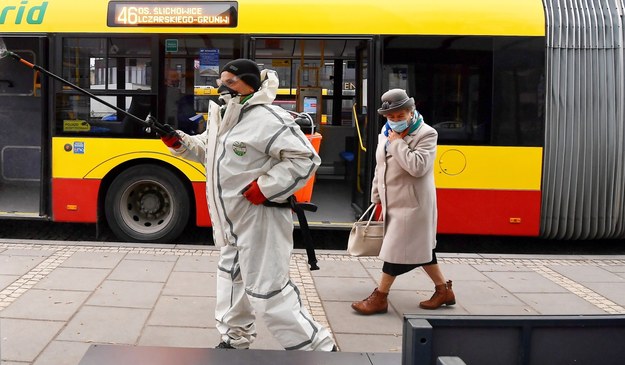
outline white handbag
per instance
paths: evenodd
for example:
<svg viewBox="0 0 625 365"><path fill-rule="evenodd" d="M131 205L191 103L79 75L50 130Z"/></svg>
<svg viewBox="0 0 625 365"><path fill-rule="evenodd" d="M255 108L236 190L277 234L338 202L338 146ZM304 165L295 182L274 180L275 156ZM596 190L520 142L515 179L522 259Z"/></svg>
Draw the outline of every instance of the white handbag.
<svg viewBox="0 0 625 365"><path fill-rule="evenodd" d="M351 256L378 256L380 252L384 235L384 221L375 221L373 220L375 213L375 204L372 204L363 214L358 221L353 224L349 237L347 251ZM368 216L368 220L364 221Z"/></svg>

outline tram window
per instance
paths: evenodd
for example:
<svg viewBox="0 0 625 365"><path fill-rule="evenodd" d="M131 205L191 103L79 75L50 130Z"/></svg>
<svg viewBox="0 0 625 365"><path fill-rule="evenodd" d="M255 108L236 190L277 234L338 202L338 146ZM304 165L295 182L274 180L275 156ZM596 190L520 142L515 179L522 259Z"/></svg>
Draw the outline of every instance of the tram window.
<svg viewBox="0 0 625 365"><path fill-rule="evenodd" d="M32 70L10 60L5 61L0 61L0 97L9 96L27 96L35 95L36 91L34 87L36 74ZM21 57L34 63L38 62L35 54L33 51L24 49L11 49ZM26 46L25 41L20 39L17 43L22 47Z"/></svg>
<svg viewBox="0 0 625 365"><path fill-rule="evenodd" d="M503 37L494 39L494 86L493 119L497 122L492 125L492 133L493 143L499 145L539 146L543 145L544 121L544 39L537 37Z"/></svg>
<svg viewBox="0 0 625 365"><path fill-rule="evenodd" d="M150 38L65 38L63 42L63 77L69 81L87 89L102 90L151 90L152 76L150 57Z"/></svg>
<svg viewBox="0 0 625 365"><path fill-rule="evenodd" d="M279 87L281 90L280 94L285 95L291 94L295 95L294 89L297 87L296 82L296 68L294 68L292 60L288 59L263 59L254 60L260 65L261 69L268 68L276 71L279 81Z"/></svg>
<svg viewBox="0 0 625 365"><path fill-rule="evenodd" d="M254 53L258 63L275 70L278 74L280 82L277 103L284 106L293 106L288 101L296 102L296 91L298 87L313 87L322 89L322 97L319 103L322 113L320 119L321 123L331 126L352 126L352 107L355 101L356 91L355 67L356 51L361 44L362 40L347 39L310 39L256 38Z"/></svg>
<svg viewBox="0 0 625 365"><path fill-rule="evenodd" d="M71 91L56 93L56 135L67 135L86 134L106 136L118 135L131 136L135 137L144 135L140 124L124 115L118 116L115 110L85 95ZM102 99L144 120L150 114L154 115L155 96L141 94L132 96L103 96Z"/></svg>
<svg viewBox="0 0 625 365"><path fill-rule="evenodd" d="M425 121L439 132L439 144L489 144L489 133L491 118L492 41L486 37L427 37L389 37L385 40L384 63L384 76L385 88L404 88L415 98L416 108L424 117Z"/></svg>
<svg viewBox="0 0 625 365"><path fill-rule="evenodd" d="M170 40L176 40L177 50L166 50L164 56L164 66L166 74L173 70L179 73L181 82L179 86L182 92L189 92L193 87L209 89L216 87L216 80L219 76L219 70L228 62L241 56L240 38L235 36L193 35L168 35L162 37L160 42L165 49L165 43Z"/></svg>
<svg viewBox="0 0 625 365"><path fill-rule="evenodd" d="M318 68L319 76L319 85L322 89L323 97L321 101L323 115L322 120L329 125L352 125L352 107L354 103L356 82L355 75L354 61L341 59L326 59L320 68L320 60L306 60L305 67ZM263 59L255 59L263 69L265 66L274 70L278 73L280 90L275 104L280 105L286 109L295 109L298 69L301 63L299 59ZM307 73L303 70L299 86L309 86L315 84L315 79L314 71ZM337 99L334 96L337 81L342 94ZM334 113L334 105L336 100L341 101L335 106L341 110ZM332 119L335 114L339 116L338 120ZM335 72L339 75L338 80L335 76Z"/></svg>
<svg viewBox="0 0 625 365"><path fill-rule="evenodd" d="M543 129L543 104L542 85L544 56L543 51L544 46L540 38L518 37L473 37L465 36L443 37L438 36L406 37L395 36L384 39L384 88L404 88L414 97L418 111L424 116L425 121L438 131L440 144L479 144L531 146L541 145Z"/></svg>
<svg viewBox="0 0 625 365"><path fill-rule="evenodd" d="M208 111L209 101L217 101L218 97L216 81L219 77L219 71L227 62L240 57L240 46L239 37L203 35L181 36L166 35L161 38L162 49L166 49L165 43L175 38L177 46L176 50L165 50L163 65L164 72L163 79L165 97L158 100L166 100L160 107L164 107L164 116L159 119L191 135L200 134L206 129L205 118Z"/></svg>
<svg viewBox="0 0 625 365"><path fill-rule="evenodd" d="M488 82L488 77L484 73L480 65L472 64L449 64L447 65L436 65L429 68L430 75L429 80L431 93L429 97L434 107L429 110L432 116L433 126L439 133L439 140L444 143L462 142L484 144L487 140L487 126L489 121L488 108L482 101L488 97L484 90L484 84ZM417 93L419 99L423 100L421 93Z"/></svg>
<svg viewBox="0 0 625 365"><path fill-rule="evenodd" d="M147 37L127 38L105 37L67 37L62 39L62 59L59 63L62 67L62 77L76 85L95 94L102 100L123 110L133 109L134 114L141 111L141 118L156 114L156 97L154 93L151 50L152 38ZM63 83L56 91L55 114L56 118L55 131L57 135L85 134L94 135L147 136L135 123L106 105L76 91Z"/></svg>

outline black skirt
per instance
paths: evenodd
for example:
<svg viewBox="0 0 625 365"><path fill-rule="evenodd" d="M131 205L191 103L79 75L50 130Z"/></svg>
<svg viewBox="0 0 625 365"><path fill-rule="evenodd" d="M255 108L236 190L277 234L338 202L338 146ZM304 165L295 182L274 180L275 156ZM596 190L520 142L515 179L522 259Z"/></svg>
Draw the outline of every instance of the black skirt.
<svg viewBox="0 0 625 365"><path fill-rule="evenodd" d="M434 249L432 252L432 259L429 263L413 264L403 264L384 262L382 270L385 274L392 276L398 276L408 272L416 268L427 265L437 264L437 260Z"/></svg>

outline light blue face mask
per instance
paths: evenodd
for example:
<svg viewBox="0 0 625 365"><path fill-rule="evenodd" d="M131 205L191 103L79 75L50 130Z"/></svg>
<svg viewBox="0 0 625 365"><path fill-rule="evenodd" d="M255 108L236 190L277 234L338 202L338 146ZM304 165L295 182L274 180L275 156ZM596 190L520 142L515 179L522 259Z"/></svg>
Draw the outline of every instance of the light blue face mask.
<svg viewBox="0 0 625 365"><path fill-rule="evenodd" d="M387 119L387 122L392 130L398 133L402 132L408 128L408 122L407 120L397 121L392 121Z"/></svg>

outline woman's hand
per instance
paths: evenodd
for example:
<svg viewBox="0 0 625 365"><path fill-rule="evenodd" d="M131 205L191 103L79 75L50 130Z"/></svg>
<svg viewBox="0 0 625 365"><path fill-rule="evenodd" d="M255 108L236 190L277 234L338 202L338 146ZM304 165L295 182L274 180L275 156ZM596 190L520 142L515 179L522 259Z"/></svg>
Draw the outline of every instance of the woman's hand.
<svg viewBox="0 0 625 365"><path fill-rule="evenodd" d="M378 221L382 221L383 220L382 209L381 203L377 203L375 204L374 213L374 220Z"/></svg>
<svg viewBox="0 0 625 365"><path fill-rule="evenodd" d="M389 142L393 142L393 141L398 139L402 139L402 138L401 134L396 132L392 130L389 130L388 136L388 140Z"/></svg>

